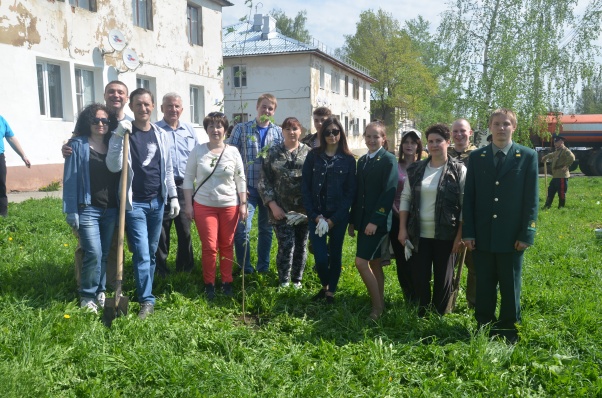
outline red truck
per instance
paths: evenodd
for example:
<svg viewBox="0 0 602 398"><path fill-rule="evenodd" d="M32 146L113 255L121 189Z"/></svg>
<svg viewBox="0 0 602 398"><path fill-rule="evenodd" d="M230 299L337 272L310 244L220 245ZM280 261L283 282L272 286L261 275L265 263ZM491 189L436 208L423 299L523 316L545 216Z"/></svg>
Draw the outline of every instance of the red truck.
<svg viewBox="0 0 602 398"><path fill-rule="evenodd" d="M575 115L575 114L566 115L553 113L547 116L548 132L551 134L544 137L534 134L531 135L531 142L535 146L540 158L554 149L551 136L555 134L559 134L566 138L565 145L574 153L576 160L570 168L572 172L579 166L580 170L586 175L591 176L602 176L602 114Z"/></svg>

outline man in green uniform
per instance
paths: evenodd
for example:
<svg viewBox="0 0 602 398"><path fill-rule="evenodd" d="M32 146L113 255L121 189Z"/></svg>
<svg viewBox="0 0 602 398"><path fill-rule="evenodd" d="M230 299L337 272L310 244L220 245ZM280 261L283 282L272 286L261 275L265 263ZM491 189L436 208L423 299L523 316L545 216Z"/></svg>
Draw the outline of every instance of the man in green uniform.
<svg viewBox="0 0 602 398"><path fill-rule="evenodd" d="M558 208L561 208L565 206L565 197L568 186L568 179L570 176L569 168L575 160L575 156L565 145L565 138L557 134L554 138L555 151L541 158L543 162L551 162L552 179L548 188L548 192L545 204L543 209L549 209L553 201L555 194L558 193L559 201Z"/></svg>
<svg viewBox="0 0 602 398"><path fill-rule="evenodd" d="M474 151L470 154L464 193L463 212L463 239L467 248L473 252L477 280L475 316L479 327L490 326L490 335L504 337L510 344L518 341L518 331L516 326L521 320L520 298L522 265L524 252L534 241L538 208L538 161L536 152L512 141L512 136L517 126L517 119L513 111L506 109L498 109L490 116L489 129L493 137L492 144ZM499 317L495 316L498 284L501 298Z"/></svg>

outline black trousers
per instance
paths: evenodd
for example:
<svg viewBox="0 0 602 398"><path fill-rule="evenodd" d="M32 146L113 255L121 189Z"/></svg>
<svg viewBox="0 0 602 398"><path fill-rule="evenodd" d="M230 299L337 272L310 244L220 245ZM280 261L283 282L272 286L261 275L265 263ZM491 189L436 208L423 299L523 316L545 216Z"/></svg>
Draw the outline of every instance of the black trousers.
<svg viewBox="0 0 602 398"><path fill-rule="evenodd" d="M6 168L5 156L3 152L0 156L0 216L7 216L8 202L6 187L7 167Z"/></svg>
<svg viewBox="0 0 602 398"><path fill-rule="evenodd" d="M191 225L192 221L187 218L184 211L185 205L183 189L181 187L181 181L177 185L177 193L181 211L174 220L169 217L170 208L169 203L165 208L161 233L156 253L156 266L155 273L161 275L165 275L170 272L167 266L167 258L169 254L170 246L170 234L172 223L175 225L178 241L176 259L176 271L180 272L182 271L189 272L193 270L194 266L194 258L191 239Z"/></svg>
<svg viewBox="0 0 602 398"><path fill-rule="evenodd" d="M422 316L426 313L427 308L432 305L440 315L444 315L452 292L453 266L449 266L449 259L453 246L453 241L424 238L420 238L419 243L419 250L417 254L415 251L409 261L412 277L412 282L415 296L412 300L419 305L419 315ZM431 277L433 277L433 292L431 297Z"/></svg>

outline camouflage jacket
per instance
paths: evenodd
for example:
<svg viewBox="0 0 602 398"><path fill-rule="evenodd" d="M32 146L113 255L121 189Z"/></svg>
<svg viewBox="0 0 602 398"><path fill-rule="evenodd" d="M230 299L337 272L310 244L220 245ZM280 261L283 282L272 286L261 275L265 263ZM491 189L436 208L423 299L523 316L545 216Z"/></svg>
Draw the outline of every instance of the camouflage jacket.
<svg viewBox="0 0 602 398"><path fill-rule="evenodd" d="M303 207L301 185L302 187L302 169L306 158L311 148L301 142L298 148L291 152L286 149L282 143L269 149L267 156L263 162L261 170L261 177L258 186L258 190L264 204L267 205L270 201L274 201L286 212L293 211L305 214L305 208ZM268 205L270 223L274 224L283 223L287 220L277 221L273 216L271 210Z"/></svg>
<svg viewBox="0 0 602 398"><path fill-rule="evenodd" d="M448 153L451 157L456 159L463 163L467 168L470 153L474 150L477 149L474 145L470 144L469 144L467 148L463 151L461 152L456 151L455 148L449 148Z"/></svg>
<svg viewBox="0 0 602 398"><path fill-rule="evenodd" d="M555 151L543 157L541 161L546 162L551 161L551 170L547 170L551 172L553 178L570 178L570 173L569 168L575 160L574 154L566 147L556 150Z"/></svg>

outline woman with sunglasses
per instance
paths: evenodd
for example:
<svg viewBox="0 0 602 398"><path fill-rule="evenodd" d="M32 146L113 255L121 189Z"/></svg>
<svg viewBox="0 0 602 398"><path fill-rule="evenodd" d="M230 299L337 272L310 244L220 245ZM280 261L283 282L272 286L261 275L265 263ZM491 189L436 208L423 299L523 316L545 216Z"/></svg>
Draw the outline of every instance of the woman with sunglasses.
<svg viewBox="0 0 602 398"><path fill-rule="evenodd" d="M276 259L280 288L287 288L291 283L295 289L300 289L307 256L306 251L308 232L307 219L301 198L302 168L311 147L300 142L302 127L298 119L289 116L281 123L283 142L270 148L267 155L262 164L261 175L258 190L264 204L268 209L269 220L274 228L278 242L278 251Z"/></svg>
<svg viewBox="0 0 602 398"><path fill-rule="evenodd" d="M186 217L195 222L202 245L202 266L206 297L209 301L215 299L215 283L218 251L220 260L219 262L223 294L228 297L233 295L232 286L233 240L239 217L244 220L247 216L247 190L242 159L236 147L225 145L224 138L229 125L227 117L222 112L211 112L204 118L203 125L209 137L209 142L195 145L188 158L183 184ZM198 189L193 193L194 181Z"/></svg>
<svg viewBox="0 0 602 398"><path fill-rule="evenodd" d="M80 278L80 306L96 313L98 305L102 306L105 292L107 258L118 216L118 205L117 192L120 173L110 172L105 163L110 132L117 127L117 119L103 104L91 104L80 113L75 126L74 137L67 143L72 150L72 155L65 158L63 186L63 209L68 223L79 237L84 254Z"/></svg>
<svg viewBox="0 0 602 398"><path fill-rule="evenodd" d="M369 317L376 321L381 315L384 309L384 275L381 263L381 247L388 236L388 232L391 227L391 210L395 194L397 177L396 162L394 155L389 152L386 136L386 129L384 123L380 121L373 121L366 126L364 134L365 142L369 152L359 159L357 169L357 189L350 216L349 235L354 238L356 229L358 233L355 264L371 298L372 307ZM388 240L386 244L387 250L389 245Z"/></svg>
<svg viewBox="0 0 602 398"><path fill-rule="evenodd" d="M308 155L302 170L302 185L303 203L308 218L309 238L312 243L316 269L322 285L321 290L314 296L313 300L325 299L328 304L334 304L334 298L341 272L342 258L342 248L349 218L349 212L355 193L356 186L355 179L356 164L355 159L348 147L345 133L339 120L334 117L330 117L323 122L320 134L320 146L312 150Z"/></svg>

